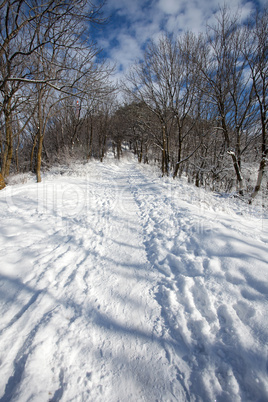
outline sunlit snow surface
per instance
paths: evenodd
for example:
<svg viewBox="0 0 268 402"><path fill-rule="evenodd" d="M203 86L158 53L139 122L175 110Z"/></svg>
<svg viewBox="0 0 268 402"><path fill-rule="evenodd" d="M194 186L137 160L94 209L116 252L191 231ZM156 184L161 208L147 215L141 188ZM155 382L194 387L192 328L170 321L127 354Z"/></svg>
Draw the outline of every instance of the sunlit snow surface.
<svg viewBox="0 0 268 402"><path fill-rule="evenodd" d="M26 183L7 186L0 194L0 401L93 401L107 402L170 401L264 402L268 400L268 241L267 215L241 201L214 195L193 187L180 180L164 179L151 167L139 165L129 157L120 163L108 159L104 163L94 162L56 168L44 175L42 183L38 184L30 177Z"/></svg>

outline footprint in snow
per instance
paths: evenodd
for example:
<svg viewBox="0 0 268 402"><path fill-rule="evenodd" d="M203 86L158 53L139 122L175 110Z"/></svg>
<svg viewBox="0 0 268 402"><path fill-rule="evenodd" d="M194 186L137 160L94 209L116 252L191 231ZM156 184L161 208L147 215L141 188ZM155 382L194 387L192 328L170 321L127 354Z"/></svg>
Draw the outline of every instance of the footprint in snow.
<svg viewBox="0 0 268 402"><path fill-rule="evenodd" d="M233 307L241 321L246 325L248 324L248 322L256 313L255 309L252 307L247 303L243 301L238 301L237 303L233 305Z"/></svg>

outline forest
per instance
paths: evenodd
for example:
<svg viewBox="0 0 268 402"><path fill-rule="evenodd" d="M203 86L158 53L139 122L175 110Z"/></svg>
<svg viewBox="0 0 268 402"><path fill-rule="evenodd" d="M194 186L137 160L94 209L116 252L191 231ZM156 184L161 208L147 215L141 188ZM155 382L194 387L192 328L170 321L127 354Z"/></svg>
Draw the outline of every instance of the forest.
<svg viewBox="0 0 268 402"><path fill-rule="evenodd" d="M258 10L245 21L225 7L218 10L214 25L206 27L205 33L184 32L177 36L166 33L156 41L151 40L144 50L143 57L132 66L122 81L115 84L112 79L114 68L103 58L92 33L94 26L109 23L103 16L104 4L94 4L86 0L73 1L63 0L1 0L0 5L1 42L0 49L0 153L1 175L7 184L11 174L33 172L38 183L42 178L42 170L70 160L104 159L108 149L113 151L119 160L125 147L136 153L139 163L157 163L163 176L171 176L175 179L184 176L198 187L204 187L214 191L233 192L251 202L261 189L267 195L268 187L265 172L267 156L268 61L268 9Z"/></svg>

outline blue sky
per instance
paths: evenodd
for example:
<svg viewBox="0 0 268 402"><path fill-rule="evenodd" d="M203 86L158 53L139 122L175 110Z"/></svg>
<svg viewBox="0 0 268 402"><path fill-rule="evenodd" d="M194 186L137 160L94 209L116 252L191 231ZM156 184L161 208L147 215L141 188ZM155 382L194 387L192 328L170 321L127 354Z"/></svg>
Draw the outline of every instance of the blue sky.
<svg viewBox="0 0 268 402"><path fill-rule="evenodd" d="M143 53L144 47L149 39L157 40L160 35L164 32L177 33L189 30L197 33L205 30L206 23L212 23L218 9L225 4L235 12L239 6L242 18L245 18L251 14L256 5L261 7L265 5L266 0L254 0L250 1L240 0L132 0L108 0L103 10L105 15L110 17L109 23L96 30L94 35L98 45L103 49L103 56L107 57L110 62L117 65L114 79L119 79L137 59L141 58Z"/></svg>

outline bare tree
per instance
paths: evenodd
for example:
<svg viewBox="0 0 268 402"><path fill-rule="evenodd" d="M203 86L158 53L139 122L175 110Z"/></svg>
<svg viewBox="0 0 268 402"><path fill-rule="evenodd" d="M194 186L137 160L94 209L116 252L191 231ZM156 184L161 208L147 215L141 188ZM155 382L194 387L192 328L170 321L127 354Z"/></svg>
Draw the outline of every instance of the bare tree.
<svg viewBox="0 0 268 402"><path fill-rule="evenodd" d="M247 71L247 62L243 50L243 45L247 34L239 21L238 15L233 15L225 6L220 11L216 24L208 29L203 48L203 54L198 63L203 79L206 84L202 90L206 92L208 101L212 103L217 109L217 131L222 134L222 156L223 160L226 151L232 158L238 184L239 192L243 195L244 182L241 169L241 158L243 151L249 146L245 142L246 136L243 137L244 133L249 129L254 121L253 87L251 79Z"/></svg>
<svg viewBox="0 0 268 402"><path fill-rule="evenodd" d="M196 145L195 149L191 149L186 155L183 155L183 144L187 136L192 132L197 122L200 118L200 104L202 93L200 90L200 80L198 72L193 61L194 57L199 50L201 42L201 37L197 37L193 34L189 32L183 36L179 37L172 50L169 64L170 68L170 72L167 77L167 81L169 89L170 102L170 106L175 117L177 129L178 143L178 154L173 176L175 178L182 163L191 158L197 150L201 144L202 139L200 136L200 140Z"/></svg>
<svg viewBox="0 0 268 402"><path fill-rule="evenodd" d="M268 154L267 139L268 111L268 29L268 12L265 8L262 13L257 13L255 17L254 25L248 27L248 38L249 36L248 47L246 50L246 55L252 78L256 104L255 104L258 111L260 129L261 131L261 158L256 185L251 196L250 203L255 198L261 188L261 184L267 162L267 152Z"/></svg>
<svg viewBox="0 0 268 402"><path fill-rule="evenodd" d="M160 148L162 156L162 175L170 174L170 133L174 117L170 108L170 89L166 81L167 67L167 59L165 59L166 54L163 55L166 39L162 38L158 44L151 41L144 53L144 59L141 63L137 63L127 77L128 84L125 89L131 95L134 102L144 104L150 112L154 114L159 123L157 130L151 130L151 135L156 146Z"/></svg>
<svg viewBox="0 0 268 402"><path fill-rule="evenodd" d="M103 4L97 6L85 0L80 0L76 2L62 0L45 2L41 0L21 1L12 1L5 1L0 5L1 17L1 31L2 43L0 51L0 58L1 64L9 67L1 70L2 74L0 85L0 90L7 92L7 88L28 85L34 86L36 94L37 110L36 116L38 121L36 129L37 163L36 167L37 181L41 181L40 170L44 136L48 120L53 112L53 106L59 102L65 97L74 96L78 98L85 96L85 89L89 90L93 95L97 88L100 97L103 87L107 88L107 78L111 70L103 64L97 65L94 60L98 50L88 38L88 27L90 23L101 23L100 11ZM10 119L7 114L11 115L10 110L10 102L12 101L13 91L9 102L3 102L2 110L5 111L7 138L10 138ZM16 69L18 60L22 61L20 70ZM13 148L9 146L10 141L6 141L8 150Z"/></svg>
<svg viewBox="0 0 268 402"><path fill-rule="evenodd" d="M146 105L151 114L152 112L158 121L158 128L153 130L154 124L147 125L147 131L150 132L150 136L154 143L162 152L162 171L163 175L170 173L172 165L175 166L173 177L176 177L180 166L187 160L193 156L195 151L192 149L183 156L183 145L186 138L192 130L197 120L198 99L200 99L201 93L197 83L201 84L198 75L198 71L193 61L193 55L198 51L201 39L190 33L188 33L175 40L171 37L166 35L160 38L157 43L151 42L147 47L144 54L144 59L142 63L138 63L127 77L128 83L127 91L132 94L132 100L138 104ZM196 151L201 143L196 145Z"/></svg>
<svg viewBox="0 0 268 402"><path fill-rule="evenodd" d="M72 32L76 24L83 25L83 32L80 31L79 35L88 34L86 27L91 23L98 23L103 22L101 15L101 10L103 6L103 1L96 5L86 0L79 0L75 2L68 0L3 0L0 4L0 25L1 31L0 61L7 66L5 74L1 76L0 88L10 81L29 82L36 83L36 79L32 77L32 67L28 60L29 56L35 53L42 47L61 40L65 32L62 29L62 22L65 22L65 30L69 27ZM26 60L23 71L20 71L16 74L13 70L13 66L18 64L17 60L22 60ZM53 80L49 84L53 86ZM67 19L69 25L66 26Z"/></svg>

